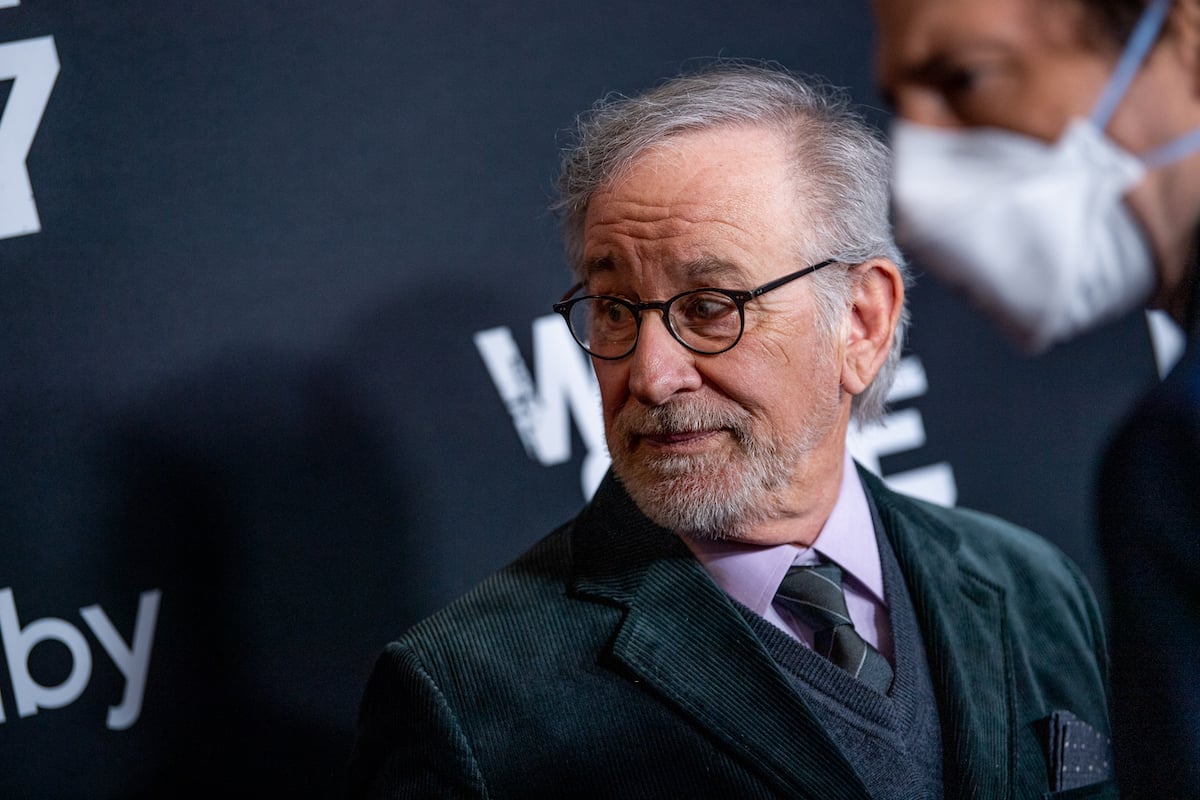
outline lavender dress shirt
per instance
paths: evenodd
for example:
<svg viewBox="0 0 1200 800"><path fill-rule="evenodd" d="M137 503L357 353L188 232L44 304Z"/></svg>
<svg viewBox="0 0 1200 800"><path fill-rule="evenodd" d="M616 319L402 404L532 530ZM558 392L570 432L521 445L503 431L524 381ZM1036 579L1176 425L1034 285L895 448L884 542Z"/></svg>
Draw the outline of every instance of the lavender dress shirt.
<svg viewBox="0 0 1200 800"><path fill-rule="evenodd" d="M853 460L847 451L844 457L842 482L835 506L811 548L793 545L757 546L735 542L683 539L713 579L727 594L805 645L812 647L812 631L773 600L775 594L788 569L794 564L814 563L823 558L842 567L847 606L857 632L894 664L893 646L878 546L868 502Z"/></svg>

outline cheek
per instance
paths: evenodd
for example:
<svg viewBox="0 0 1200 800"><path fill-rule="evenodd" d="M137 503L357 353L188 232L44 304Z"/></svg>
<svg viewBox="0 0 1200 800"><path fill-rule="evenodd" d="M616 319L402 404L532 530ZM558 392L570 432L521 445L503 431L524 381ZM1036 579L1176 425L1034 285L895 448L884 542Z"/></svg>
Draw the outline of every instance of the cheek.
<svg viewBox="0 0 1200 800"><path fill-rule="evenodd" d="M808 343L792 341L785 347L781 340L765 339L757 342L742 355L747 356L737 369L728 372L721 386L722 390L756 415L770 420L774 427L786 426L805 415L805 409L841 386L841 372L832 349L814 338Z"/></svg>
<svg viewBox="0 0 1200 800"><path fill-rule="evenodd" d="M758 419L771 419L774 415L774 407L787 402L793 393L787 384L792 376L785 363L777 357L768 355L761 346L747 347L744 351L742 342L735 350L716 356L703 371L706 385L728 401L736 404Z"/></svg>
<svg viewBox="0 0 1200 800"><path fill-rule="evenodd" d="M733 352L740 359L736 372L743 387L770 387L786 396L800 391L820 373L828 372L833 361L828 342L815 332L803 336L798 335L795 327L782 327L775 329L757 331L756 337L744 339ZM754 390L762 395L766 391Z"/></svg>

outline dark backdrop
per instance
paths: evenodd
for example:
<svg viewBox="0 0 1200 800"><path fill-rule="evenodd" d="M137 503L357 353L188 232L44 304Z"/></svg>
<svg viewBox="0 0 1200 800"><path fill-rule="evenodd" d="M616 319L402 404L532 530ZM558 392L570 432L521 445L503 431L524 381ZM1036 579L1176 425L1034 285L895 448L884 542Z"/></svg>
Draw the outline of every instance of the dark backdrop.
<svg viewBox="0 0 1200 800"><path fill-rule="evenodd" d="M0 707L0 796L54 797L210 796L248 789L319 797L337 794L362 684L381 645L573 514L604 461L596 449L595 401L581 362L548 310L569 282L548 212L561 131L602 93L639 91L700 57L768 58L848 87L880 127L888 122L872 90L871 25L863 0L583 4L427 2L38 2L0 2L0 367ZM936 282L918 275L906 388L897 392L895 425L861 439L857 450L880 471L937 499L994 511L1043 533L1073 555L1102 590L1090 530L1092 464L1116 416L1155 375L1144 323L1137 315L1039 359L1022 358Z"/></svg>

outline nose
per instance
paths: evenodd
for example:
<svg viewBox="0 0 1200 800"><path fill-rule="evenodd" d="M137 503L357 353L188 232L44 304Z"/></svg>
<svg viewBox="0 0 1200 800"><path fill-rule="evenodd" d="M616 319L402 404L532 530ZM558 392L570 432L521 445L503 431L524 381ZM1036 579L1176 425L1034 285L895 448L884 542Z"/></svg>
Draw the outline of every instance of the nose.
<svg viewBox="0 0 1200 800"><path fill-rule="evenodd" d="M630 394L640 402L650 406L660 405L679 392L692 391L701 387L702 379L696 364L697 355L685 347L670 334L660 313L644 312L637 347L630 356L628 383Z"/></svg>

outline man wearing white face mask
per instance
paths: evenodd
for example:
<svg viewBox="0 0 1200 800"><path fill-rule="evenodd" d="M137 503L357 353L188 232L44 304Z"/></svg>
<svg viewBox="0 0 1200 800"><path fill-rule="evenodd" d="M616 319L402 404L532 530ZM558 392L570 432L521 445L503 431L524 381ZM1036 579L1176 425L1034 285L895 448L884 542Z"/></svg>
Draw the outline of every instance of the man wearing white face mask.
<svg viewBox="0 0 1200 800"><path fill-rule="evenodd" d="M1101 545L1109 578L1118 778L1131 796L1190 797L1200 792L1200 304L1197 298L1197 237L1200 221L1200 0L873 0L879 31L879 69L883 95L896 108L894 198L898 239L925 267L959 288L1031 353L1041 351L1143 305L1163 308L1187 331L1188 348L1171 373L1133 412L1106 453L1099 484Z"/></svg>

